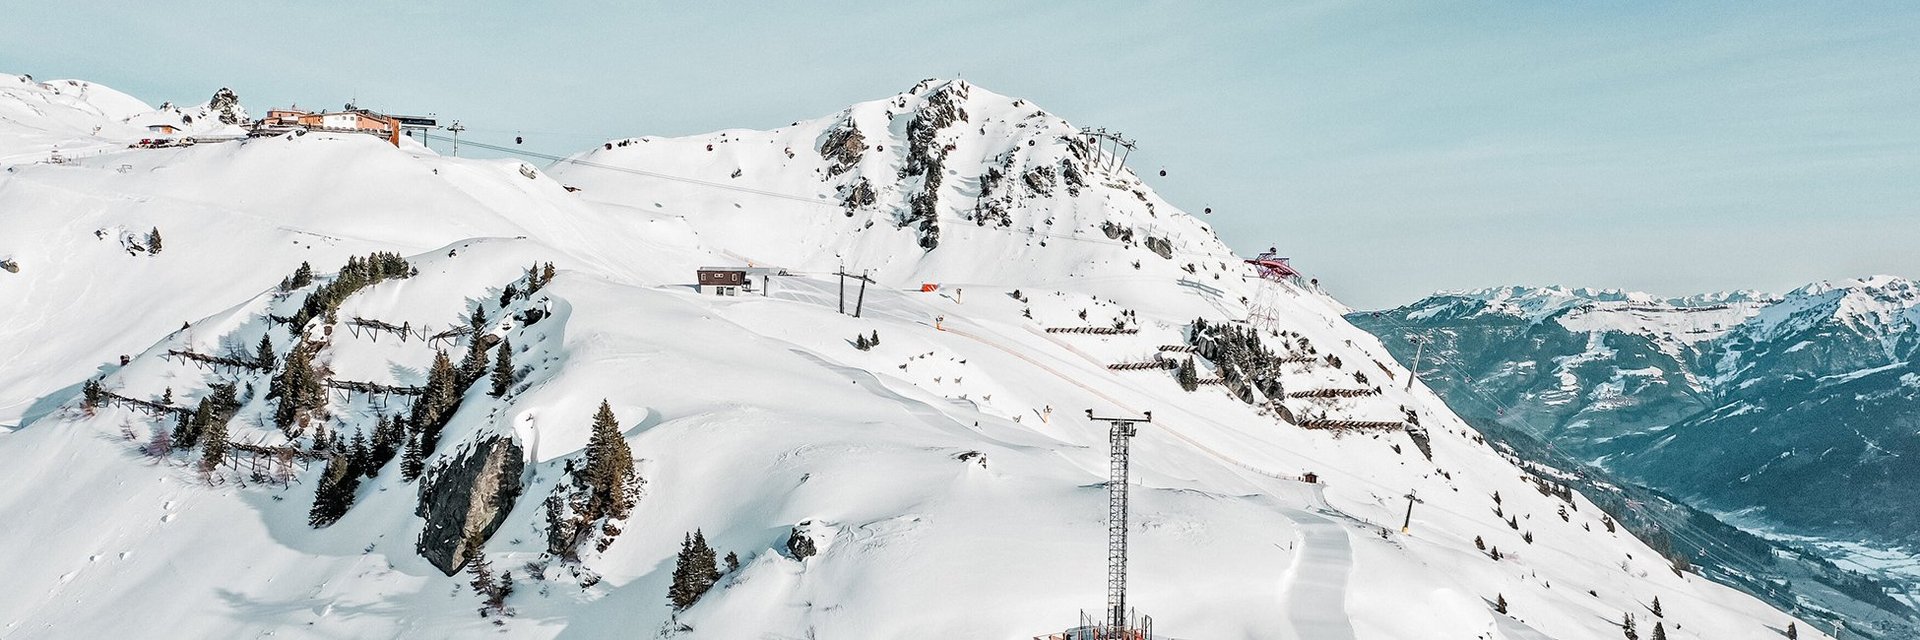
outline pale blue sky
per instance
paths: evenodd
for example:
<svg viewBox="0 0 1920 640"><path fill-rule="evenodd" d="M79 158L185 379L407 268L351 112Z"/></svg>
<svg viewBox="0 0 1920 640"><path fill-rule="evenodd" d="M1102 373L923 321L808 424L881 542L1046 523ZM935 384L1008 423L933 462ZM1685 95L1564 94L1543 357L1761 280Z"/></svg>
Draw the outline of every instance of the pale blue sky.
<svg viewBox="0 0 1920 640"><path fill-rule="evenodd" d="M615 137L778 126L902 90L921 78L961 76L999 93L1026 97L1078 124L1121 129L1141 143L1132 161L1167 198L1191 211L1214 207L1208 221L1244 253L1275 245L1355 307L1389 306L1438 289L1529 283L1633 288L1668 294L1737 288L1783 290L1811 280L1885 273L1920 278L1920 3L1351 2L1213 4L1179 2L871 4L212 0L192 3L0 2L7 19L0 71L97 80L150 101L202 102L217 86L231 86L256 110L279 104L335 105L354 97L369 107L461 118L477 139L501 142L520 132L530 148L560 154Z"/></svg>

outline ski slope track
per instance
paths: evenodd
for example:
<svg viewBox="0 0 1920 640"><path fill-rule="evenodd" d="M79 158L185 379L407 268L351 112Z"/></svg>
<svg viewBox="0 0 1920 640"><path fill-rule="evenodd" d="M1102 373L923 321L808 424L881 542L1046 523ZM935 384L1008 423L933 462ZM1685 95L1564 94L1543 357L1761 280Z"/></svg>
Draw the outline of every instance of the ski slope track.
<svg viewBox="0 0 1920 640"><path fill-rule="evenodd" d="M553 163L463 159L360 135L316 132L168 149L126 149L145 129L115 125L152 109L95 85L62 88L0 75L0 229L0 306L11 314L0 333L0 558L10 569L0 600L0 638L470 638L1029 638L1066 629L1104 603L1108 431L1083 413L1154 413L1133 442L1130 599L1166 639L1617 638L1626 613L1652 627L1644 602L1661 599L1668 638L1765 638L1794 619L1740 592L1685 572L1628 534L1607 531L1587 497L1543 494L1520 461L1495 451L1343 314L1348 309L1316 291L1258 280L1212 232L1043 108L958 81L929 80L900 93L776 130L614 140ZM278 466L242 455L212 473L198 470L203 449L150 446L219 384L237 389L229 442L308 453L320 430L340 439L373 432L383 415L407 414L439 348L458 361L474 345L515 365L499 398L486 378L465 389L425 464L453 469L474 456L518 454L522 471L491 477L520 489L488 504L474 488L468 514L497 506L497 528L460 530L515 587L502 611L486 612L464 573L450 576L423 556L422 486L441 491L445 475L405 480L396 460L360 481L346 514L321 529L307 525L324 462ZM595 409L607 401L644 483L620 532L568 562L549 553L547 502L585 455ZM1262 343L1298 357L1277 367L1275 395L1250 404L1217 384L1184 391L1170 370L1108 366L1185 357L1196 326L1236 323L1265 285L1281 328ZM298 428L278 429L268 387L300 339L335 387ZM741 562L685 611L667 604L679 545L693 531ZM379 251L404 256L408 275L376 281L308 320L301 301L335 282L349 258ZM705 295L691 284L700 266L766 267L740 296ZM1267 402L1295 416L1395 425L1351 432L1295 427ZM845 290L861 317L840 313L840 269L873 277L865 292ZM80 390L91 379L117 399L89 409ZM1221 364L1194 355L1199 378L1222 377ZM552 262L555 276L534 289L528 268ZM255 368L264 338L278 368ZM91 151L47 163L51 147ZM1511 620L1490 610L1496 596L1510 602ZM1408 493L1420 500L1402 533ZM288 280L306 262L314 282Z"/></svg>

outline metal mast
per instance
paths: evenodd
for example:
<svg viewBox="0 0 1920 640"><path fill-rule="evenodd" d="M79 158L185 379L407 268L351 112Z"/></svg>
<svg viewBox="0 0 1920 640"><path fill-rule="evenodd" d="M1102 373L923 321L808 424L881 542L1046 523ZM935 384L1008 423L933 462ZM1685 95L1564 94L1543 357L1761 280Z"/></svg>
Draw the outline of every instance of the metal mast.
<svg viewBox="0 0 1920 640"><path fill-rule="evenodd" d="M1125 637L1129 624L1126 602L1126 588L1128 553L1128 480L1130 469L1130 439L1136 435L1135 422L1151 422L1151 412L1144 412L1144 418L1097 417L1090 408L1087 413L1090 420L1110 422L1110 463L1108 537L1108 593L1107 602L1108 632L1119 638Z"/></svg>
<svg viewBox="0 0 1920 640"><path fill-rule="evenodd" d="M457 158L459 141L458 139L459 133L467 129L457 120L445 130L452 132L452 143L450 155Z"/></svg>

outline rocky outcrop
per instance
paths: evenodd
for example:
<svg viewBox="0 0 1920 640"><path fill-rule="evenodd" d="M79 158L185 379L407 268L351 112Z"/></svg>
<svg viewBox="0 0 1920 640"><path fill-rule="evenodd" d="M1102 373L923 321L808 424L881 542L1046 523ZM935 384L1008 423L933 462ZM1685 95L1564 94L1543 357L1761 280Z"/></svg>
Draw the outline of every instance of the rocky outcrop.
<svg viewBox="0 0 1920 640"><path fill-rule="evenodd" d="M792 527L786 545L789 555L796 560L804 560L818 553L818 549L808 530L813 529L815 524L807 520Z"/></svg>
<svg viewBox="0 0 1920 640"><path fill-rule="evenodd" d="M492 436L467 448L448 461L435 466L421 480L416 514L427 521L416 546L419 554L449 576L458 572L499 527L523 490L522 478L524 455L521 447L511 436Z"/></svg>
<svg viewBox="0 0 1920 640"><path fill-rule="evenodd" d="M210 100L208 109L218 114L218 120L224 124L240 124L244 118L240 110L238 97L231 89L223 87L215 92Z"/></svg>
<svg viewBox="0 0 1920 640"><path fill-rule="evenodd" d="M939 195L946 156L954 147L951 143L942 145L938 139L942 131L956 123L968 121L968 116L961 104L966 100L968 84L953 83L933 92L927 99L907 128L908 150L901 178L924 176L919 188L909 199L909 209L900 226L915 226L919 232L919 246L930 251L939 245Z"/></svg>
<svg viewBox="0 0 1920 640"><path fill-rule="evenodd" d="M870 182L864 176L850 186L841 188L843 193L842 204L847 216L852 217L857 209L873 205L876 201L875 192Z"/></svg>
<svg viewBox="0 0 1920 640"><path fill-rule="evenodd" d="M820 155L829 162L827 173L828 178L840 175L853 169L862 158L866 145L865 138L849 116L836 127L827 133L819 148Z"/></svg>
<svg viewBox="0 0 1920 640"><path fill-rule="evenodd" d="M1148 236L1144 243L1147 248L1154 253L1165 259L1171 259L1173 254L1171 242L1167 239L1152 236Z"/></svg>

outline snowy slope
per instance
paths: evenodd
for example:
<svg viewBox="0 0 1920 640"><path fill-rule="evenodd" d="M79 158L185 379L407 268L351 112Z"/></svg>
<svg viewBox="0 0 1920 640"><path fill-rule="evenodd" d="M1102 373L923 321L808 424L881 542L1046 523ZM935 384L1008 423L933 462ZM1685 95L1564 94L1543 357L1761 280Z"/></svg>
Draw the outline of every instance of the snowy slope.
<svg viewBox="0 0 1920 640"><path fill-rule="evenodd" d="M178 107L168 103L157 109L133 97L104 86L80 80L36 81L29 76L0 73L0 165L87 157L120 149L140 139L173 135L241 134L235 124L247 120L247 112L236 103L215 107L211 102L191 107ZM162 134L149 131L148 125L169 125L179 130L178 134ZM238 100L224 89L219 92Z"/></svg>
<svg viewBox="0 0 1920 640"><path fill-rule="evenodd" d="M1430 439L1431 461L1402 429L1346 433L1298 428L1210 386L1184 392L1166 372L1109 370L1185 343L1194 318L1238 319L1257 288L1211 231L1125 172L1099 167L1068 124L1030 105L957 82L926 82L905 93L782 130L612 142L529 180L514 162L457 160L360 137L316 135L167 150L126 150L70 166L24 166L0 179L0 205L34 214L0 219L0 253L19 256L20 274L0 273L0 306L36 309L33 323L0 333L10 411L28 424L0 437L2 548L17 588L0 591L0 636L26 638L122 636L463 637L494 631L517 637L1031 637L1064 629L1103 601L1106 434L1080 414L1154 411L1135 443L1133 602L1173 638L1615 638L1626 612L1653 626L1646 604L1659 597L1669 638L1763 637L1791 619L1734 590L1669 568L1667 559L1623 533L1609 532L1592 501L1543 494L1518 462L1491 449L1424 386L1403 387L1407 373L1324 297L1284 286L1274 294L1289 353L1309 353L1281 374L1290 391L1377 386L1358 398L1281 398L1294 412L1396 422L1412 412ZM194 451L146 457L138 446L171 423L116 404L85 415L73 388L95 373L113 394L186 406L223 380L247 387L230 440L311 446L311 431L289 436L272 426L265 372L196 368L166 351L241 355L268 335L283 351L296 331L323 345L320 359L336 379L418 385L437 345L464 352L464 338L434 343L349 329L353 317L434 331L463 325L476 302L486 312L485 332L511 341L521 377L503 399L471 387L435 453L441 461L505 435L525 449L525 487L485 552L519 584L503 622L474 615L479 599L417 554L416 488L390 466L359 486L357 505L328 529L306 527L318 465L285 486L232 470L200 476ZM587 442L590 414L604 397L620 419L646 485L624 534L574 567L547 557L542 502ZM306 328L280 325L302 296L274 286L304 260L323 275L373 249L404 252L419 274L370 286ZM664 601L677 543L695 528L743 565L691 609L675 617ZM687 285L696 266L747 262L784 269L763 297L702 297ZM345 436L408 401L334 392L320 426ZM836 267L874 272L859 319L837 313ZM556 279L527 297L502 297L529 264L556 262ZM168 241L159 255L129 253L116 239L157 225ZM861 132L860 154L819 152L850 123ZM795 560L785 546L795 530L815 541L819 555ZM1045 328L1118 326L1133 334L1047 333ZM1409 533L1399 532L1408 491L1420 496ZM877 332L882 344L862 352L852 338ZM1475 547L1476 536L1505 554L1498 561Z"/></svg>

